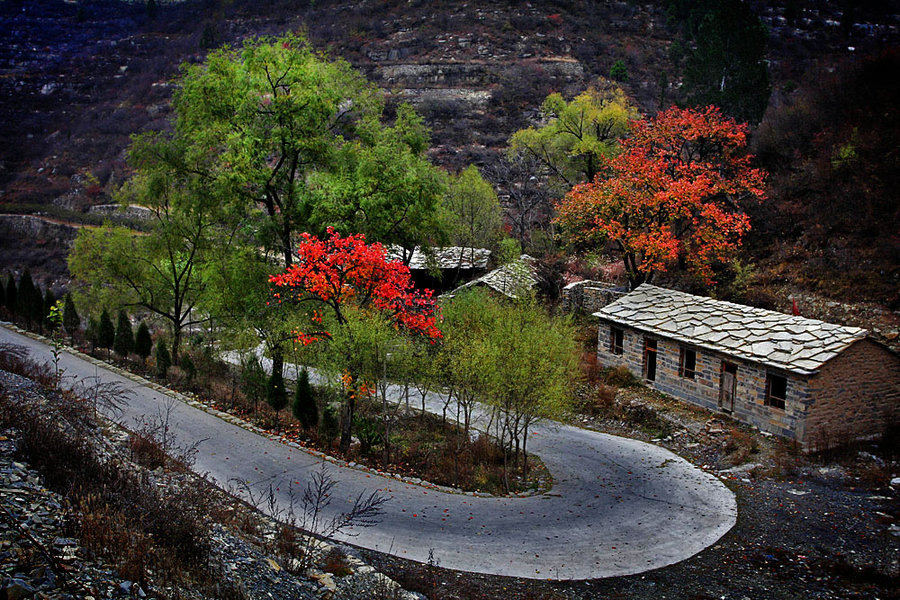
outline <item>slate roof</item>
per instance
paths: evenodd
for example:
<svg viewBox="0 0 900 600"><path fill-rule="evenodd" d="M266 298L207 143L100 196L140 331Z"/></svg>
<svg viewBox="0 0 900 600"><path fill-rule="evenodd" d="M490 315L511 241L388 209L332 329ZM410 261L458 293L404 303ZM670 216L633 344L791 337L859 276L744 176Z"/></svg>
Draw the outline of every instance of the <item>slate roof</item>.
<svg viewBox="0 0 900 600"><path fill-rule="evenodd" d="M486 286L500 293L512 298L518 298L518 290L534 288L537 284L538 280L536 272L535 259L527 254L522 254L519 258L455 289L448 296L452 296L467 288L480 285Z"/></svg>
<svg viewBox="0 0 900 600"><path fill-rule="evenodd" d="M814 374L824 364L855 342L866 337L866 329L841 326L807 318L696 296L681 292L644 284L629 294L605 307L593 315L608 321L724 354L805 375Z"/></svg>
<svg viewBox="0 0 900 600"><path fill-rule="evenodd" d="M410 270L429 270L435 266L441 269L486 269L491 253L489 249L451 246L447 247L432 248L427 252L418 247L415 248L409 264ZM398 246L390 246L386 248L389 259L402 260L403 250Z"/></svg>

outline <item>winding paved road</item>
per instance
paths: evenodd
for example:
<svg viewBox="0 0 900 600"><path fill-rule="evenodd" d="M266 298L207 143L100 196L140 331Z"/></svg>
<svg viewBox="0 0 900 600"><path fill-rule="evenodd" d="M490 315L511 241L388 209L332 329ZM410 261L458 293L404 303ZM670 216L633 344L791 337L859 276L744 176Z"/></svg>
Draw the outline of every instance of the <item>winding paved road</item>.
<svg viewBox="0 0 900 600"><path fill-rule="evenodd" d="M431 555L440 566L464 571L530 578L571 580L627 575L661 567L689 558L720 539L736 522L736 498L720 481L666 450L642 442L551 423L535 427L528 448L541 457L556 481L550 493L522 498L492 498L441 492L329 462L328 469L337 482L329 510L344 511L361 491L379 489L389 497L377 526L355 531L354 536L341 538L353 544L425 563ZM185 444L201 439L195 469L224 487L235 478L266 488L273 483L281 509L289 506L288 484L301 488L323 460L304 451L254 433L186 403L176 402L170 415L174 433ZM156 415L168 396L142 380L114 372L82 356L64 352L60 363L68 378L96 376L128 386L134 394L120 419L127 427L138 417ZM0 326L0 341L24 345L38 361L51 359L48 346Z"/></svg>

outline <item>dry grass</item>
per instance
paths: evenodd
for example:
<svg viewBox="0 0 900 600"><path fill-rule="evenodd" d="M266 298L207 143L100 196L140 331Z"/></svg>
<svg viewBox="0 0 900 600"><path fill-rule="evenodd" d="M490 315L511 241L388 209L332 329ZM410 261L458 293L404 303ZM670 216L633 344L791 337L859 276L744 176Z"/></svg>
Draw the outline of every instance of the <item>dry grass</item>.
<svg viewBox="0 0 900 600"><path fill-rule="evenodd" d="M113 564L122 576L145 585L152 571L155 581L178 586L216 586L225 590L208 570L208 532L206 516L211 496L198 486L186 485L167 486L164 491L118 457L101 453L94 439L102 425L91 400L52 388L38 386L32 394L0 395L0 426L17 428L21 434L19 451L22 458L41 473L47 486L66 497L68 533L78 537L86 548ZM31 374L36 384L48 380L42 373L48 368L30 363L16 349L4 348L0 350L0 364L24 375ZM140 441L141 453L158 457L163 452L159 440L147 434Z"/></svg>

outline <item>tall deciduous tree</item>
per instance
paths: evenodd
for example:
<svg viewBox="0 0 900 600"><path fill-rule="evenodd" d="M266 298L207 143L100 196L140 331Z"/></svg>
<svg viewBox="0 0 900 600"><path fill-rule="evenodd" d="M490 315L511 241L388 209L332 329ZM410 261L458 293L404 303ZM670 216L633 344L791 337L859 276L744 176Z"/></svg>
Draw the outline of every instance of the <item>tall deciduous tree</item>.
<svg viewBox="0 0 900 600"><path fill-rule="evenodd" d="M363 235L341 236L330 227L324 240L305 232L297 248L297 261L283 273L272 277L271 282L275 287L275 297L280 303L283 299L298 304L310 303L313 308L311 324L296 330L296 340L304 345L323 340L331 340L334 336L323 325L323 315L319 310L326 312L343 334L352 334L349 325L352 312L375 312L388 319L398 329L432 341L440 340L441 332L436 326L435 303L429 292L418 292L413 290L408 268L401 263L388 260L381 244L367 244ZM357 391L360 383L358 373L348 371L341 439L341 451L349 450ZM346 363L352 367L352 357L348 355Z"/></svg>
<svg viewBox="0 0 900 600"><path fill-rule="evenodd" d="M445 227L440 210L440 203L446 188L445 174L430 163L425 155L429 134L420 116L409 105L399 105L394 125L385 128L373 114L360 121L356 131L357 139L342 146L335 169L311 178L314 204L311 214L312 231L321 232L327 225L342 231L364 234L369 240L396 245L403 249L403 263L408 264L416 247L442 241Z"/></svg>
<svg viewBox="0 0 900 600"><path fill-rule="evenodd" d="M524 129L515 133L510 140L511 153L524 152L540 160L550 176L559 186L567 189L578 183L592 181L603 168L606 161L618 152L619 139L627 132L629 120L637 117L637 111L629 102L620 88L611 83L592 87L567 103L559 93L550 94L543 104L542 109L547 121L542 127Z"/></svg>
<svg viewBox="0 0 900 600"><path fill-rule="evenodd" d="M453 244L470 249L470 260L474 259L474 248L493 248L500 238L502 222L500 203L496 192L491 184L483 178L476 167L471 165L451 179L444 202L448 215L451 237Z"/></svg>
<svg viewBox="0 0 900 600"><path fill-rule="evenodd" d="M343 61L331 61L313 50L305 39L297 35L249 40L239 49L225 47L209 54L205 63L186 67L179 81L179 89L172 102L177 118L175 132L170 142L185 148L190 164L199 165L223 198L229 198L241 213L259 206L266 216L264 241L271 247L277 247L286 265L293 264L294 235L308 226L311 207L310 175L334 168L346 135L352 135L360 118L380 111L381 105L377 91Z"/></svg>
<svg viewBox="0 0 900 600"><path fill-rule="evenodd" d="M443 189L442 178L423 155L428 137L421 120L407 107L400 107L393 127L384 127L381 122L383 103L381 93L342 60L331 60L314 50L301 35L290 34L283 37L247 40L241 48L222 48L209 54L205 63L184 67L172 105L177 116L173 134L145 139L170 172L196 178L224 205L225 213L252 233L238 238L251 252L238 252L215 274L218 279L240 280L229 268L256 256L271 275L273 254L287 267L295 261L294 244L300 231L323 233L327 225L339 225L344 231L363 232L375 239L397 243L411 249L440 224L434 213ZM269 318L235 320L265 333L264 340L274 358L283 356L286 339ZM238 306L249 302L232 296L211 306L230 316L239 314ZM260 277L257 290L266 291L266 277ZM252 298L258 292L244 286L245 295Z"/></svg>
<svg viewBox="0 0 900 600"><path fill-rule="evenodd" d="M140 306L168 321L173 336L172 359L177 363L184 329L205 319L193 311L205 291L201 265L210 253L213 240L229 240L231 233L226 224L232 223L220 205L216 188L200 171L203 166L181 143L166 144L151 136L137 136L129 150L128 160L137 173L118 191L122 203L137 203L150 209L149 231L140 234L123 227L107 224L97 229L81 229L69 257L69 269L74 276L86 284L80 294L95 306Z"/></svg>
<svg viewBox="0 0 900 600"><path fill-rule="evenodd" d="M631 137L623 143L623 152L610 162L610 177L574 187L559 205L558 221L573 242L590 246L610 242L623 256L630 283L633 287L651 280L655 274L681 262L695 275L708 284L712 284L714 264L732 257L751 224L741 204L764 199L764 172L751 166L751 157L746 151L746 126L725 117L714 106L701 110L671 108L652 119L633 122Z"/></svg>
<svg viewBox="0 0 900 600"><path fill-rule="evenodd" d="M536 232L546 232L550 227L553 214L553 205L549 191L540 180L542 170L540 161L530 153L521 152L511 153L486 168L484 177L505 193L504 215L511 227L511 233L519 242L526 252L530 251Z"/></svg>

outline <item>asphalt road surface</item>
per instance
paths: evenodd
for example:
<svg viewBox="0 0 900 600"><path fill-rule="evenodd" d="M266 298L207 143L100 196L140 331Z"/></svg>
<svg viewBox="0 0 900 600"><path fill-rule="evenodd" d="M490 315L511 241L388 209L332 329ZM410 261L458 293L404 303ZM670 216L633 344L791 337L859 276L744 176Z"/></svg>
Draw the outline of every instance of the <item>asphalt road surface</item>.
<svg viewBox="0 0 900 600"><path fill-rule="evenodd" d="M737 512L734 495L717 479L663 448L633 440L551 423L536 426L529 438L529 450L541 457L555 480L549 493L527 497L481 497L426 488L339 464L327 463L328 472L336 481L325 517L345 511L360 493L378 490L387 497L377 526L354 530L337 538L367 548L456 570L528 578L570 580L628 575L662 567L688 558L714 543L735 524ZM321 468L322 458L248 430L183 402L175 402L170 411L171 432L185 445L201 440L194 469L224 487L238 480L247 484L258 498L272 486L279 511L286 512L313 472ZM141 379L117 373L79 355L63 353L60 364L68 381L92 376L121 383L133 392L119 422L133 427L137 419L164 413L168 396ZM0 326L0 341L24 345L38 361L51 360L49 346ZM432 408L439 406L439 397L431 398Z"/></svg>

